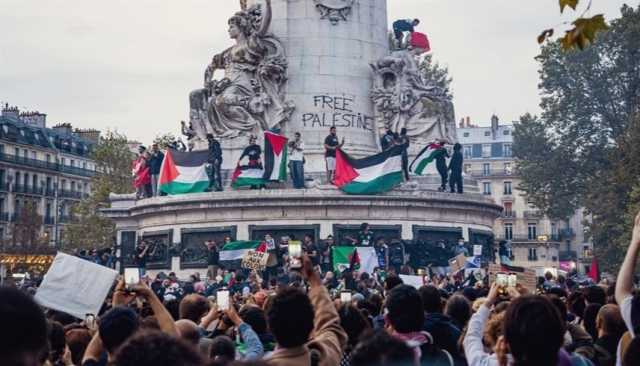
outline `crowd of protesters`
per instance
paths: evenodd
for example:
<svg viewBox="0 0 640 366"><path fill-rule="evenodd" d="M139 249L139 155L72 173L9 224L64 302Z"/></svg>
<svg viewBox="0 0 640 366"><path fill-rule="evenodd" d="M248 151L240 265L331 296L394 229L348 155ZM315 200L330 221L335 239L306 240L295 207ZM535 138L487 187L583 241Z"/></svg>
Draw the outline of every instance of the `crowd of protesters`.
<svg viewBox="0 0 640 366"><path fill-rule="evenodd" d="M623 366L640 365L640 296L634 288L634 274L640 249L640 218L638 214L631 243L615 283L581 286L571 280L550 276L541 280L534 294L520 284L510 285L491 283L485 278L434 275L425 277L425 284L417 288L404 283L391 267L387 273L362 273L351 267L343 273L322 272L307 254L303 254L302 267L298 271L278 269L267 281L261 273L216 269L215 276L202 279L196 274L183 283L173 274L142 277L140 284L128 285L118 280L97 317L80 320L69 315L40 307L28 293L10 287L0 288L0 365L338 365L498 365L502 366L565 365ZM223 305L221 291L230 291L228 300Z"/></svg>

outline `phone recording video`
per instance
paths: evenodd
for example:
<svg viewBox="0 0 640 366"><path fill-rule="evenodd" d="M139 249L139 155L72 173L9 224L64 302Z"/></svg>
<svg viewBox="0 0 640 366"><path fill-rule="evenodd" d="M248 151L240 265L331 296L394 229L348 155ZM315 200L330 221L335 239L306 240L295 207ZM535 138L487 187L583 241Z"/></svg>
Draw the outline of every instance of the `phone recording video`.
<svg viewBox="0 0 640 366"><path fill-rule="evenodd" d="M216 300L218 308L221 311L225 311L229 309L229 291L227 290L218 290L216 294Z"/></svg>
<svg viewBox="0 0 640 366"><path fill-rule="evenodd" d="M124 270L124 274L125 284L127 288L130 288L140 283L140 279L139 270L138 268L125 268Z"/></svg>
<svg viewBox="0 0 640 366"><path fill-rule="evenodd" d="M302 247L300 243L294 243L290 242L288 246L289 255L289 259L290 269L294 269L294 270L302 268Z"/></svg>
<svg viewBox="0 0 640 366"><path fill-rule="evenodd" d="M342 303L350 303L352 300L352 296L351 292L341 292L340 297Z"/></svg>

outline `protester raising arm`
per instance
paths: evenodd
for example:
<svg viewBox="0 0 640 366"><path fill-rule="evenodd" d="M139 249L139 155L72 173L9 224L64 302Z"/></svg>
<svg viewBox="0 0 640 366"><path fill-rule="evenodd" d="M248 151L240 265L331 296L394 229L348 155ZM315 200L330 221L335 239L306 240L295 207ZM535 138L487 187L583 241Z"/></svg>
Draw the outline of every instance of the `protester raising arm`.
<svg viewBox="0 0 640 366"><path fill-rule="evenodd" d="M143 283L134 286L130 291L126 291L126 286L123 278L118 283L114 292L112 301L114 307L128 305L136 296L146 300L149 304L159 324L161 330L166 333L173 336L178 336L178 332L173 319L171 315L159 299L147 285Z"/></svg>
<svg viewBox="0 0 640 366"><path fill-rule="evenodd" d="M496 355L490 355L484 351L483 338L483 333L485 325L490 314L490 309L496 302L498 298L498 293L499 287L495 282L491 288L487 298L485 302L471 318L469 322L467 332L463 341L465 355L469 366L499 365Z"/></svg>
<svg viewBox="0 0 640 366"><path fill-rule="evenodd" d="M340 324L340 319L336 309L326 289L323 285L319 274L315 270L309 257L305 255L303 261L302 275L309 284L309 296L315 312L314 321L313 337L309 344L309 348L318 348L324 351L324 355L323 364L330 365L335 365L339 364L342 356L342 349L346 346L347 340L347 336Z"/></svg>
<svg viewBox="0 0 640 366"><path fill-rule="evenodd" d="M246 347L246 352L242 355L242 359L249 360L253 360L261 358L264 353L264 348L258 336L252 328L241 319L236 310L234 304L230 301L229 308L226 312L226 314L236 327Z"/></svg>
<svg viewBox="0 0 640 366"><path fill-rule="evenodd" d="M617 279L615 293L615 297L618 304L620 305L623 318L630 332L634 335L634 330L631 323L631 310L633 283L634 272L636 267L638 255L640 251L640 214L639 212L635 219L634 226L632 233L632 238L624 260L620 269Z"/></svg>

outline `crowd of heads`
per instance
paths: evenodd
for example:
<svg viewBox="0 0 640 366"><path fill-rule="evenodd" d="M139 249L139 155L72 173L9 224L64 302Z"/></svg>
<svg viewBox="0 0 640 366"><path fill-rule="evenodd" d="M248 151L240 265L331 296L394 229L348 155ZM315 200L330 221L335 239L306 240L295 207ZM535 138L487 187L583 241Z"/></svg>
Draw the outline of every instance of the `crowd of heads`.
<svg viewBox="0 0 640 366"><path fill-rule="evenodd" d="M280 271L267 281L258 271L221 269L216 278L201 279L196 273L183 282L174 273L158 275L153 279L146 275L140 284L128 288L122 279L116 283L95 318L77 319L70 315L38 306L30 293L11 287L0 288L0 360L1 365L270 365L500 365L508 366L559 365L639 365L640 341L635 336L640 329L640 297L634 290L635 260L626 260L615 282L583 285L550 275L541 278L535 292L518 283L514 286L489 283L489 277L425 275L423 286L410 285L392 271L386 275L362 273L353 267L341 273L323 272L305 254L300 271ZM640 251L640 239L630 247L628 257L637 256ZM223 305L221 290L229 293L229 300Z"/></svg>

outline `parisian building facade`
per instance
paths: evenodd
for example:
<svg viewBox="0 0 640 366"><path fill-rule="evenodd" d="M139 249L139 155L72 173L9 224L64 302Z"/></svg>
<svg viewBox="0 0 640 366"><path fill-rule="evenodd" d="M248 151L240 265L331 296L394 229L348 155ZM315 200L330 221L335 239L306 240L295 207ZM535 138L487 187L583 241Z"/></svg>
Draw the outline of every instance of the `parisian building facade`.
<svg viewBox="0 0 640 366"><path fill-rule="evenodd" d="M461 120L457 131L459 142L463 145L464 165L464 173L478 181L480 192L493 198L496 203L503 206L503 214L494 222L494 234L497 242L502 241L510 243L513 265L537 269L552 268L577 268L582 271L587 270L592 258L592 244L585 238L583 222L585 218L583 209L578 210L570 220L566 221L551 220L530 204L526 196L518 187L521 181L516 168L516 162L513 156L513 134L514 126L510 124L500 124L499 118L493 115L490 127L481 127L471 124L469 118Z"/></svg>
<svg viewBox="0 0 640 366"><path fill-rule="evenodd" d="M11 241L11 231L23 208L31 204L42 219L40 236L51 245L58 245L63 237L64 229L72 218L71 207L91 193L91 179L96 169L95 162L90 158L90 154L99 137L99 130L74 130L69 123L59 124L51 128L47 127L46 114L35 112L22 112L16 107L4 105L0 117L0 241Z"/></svg>

